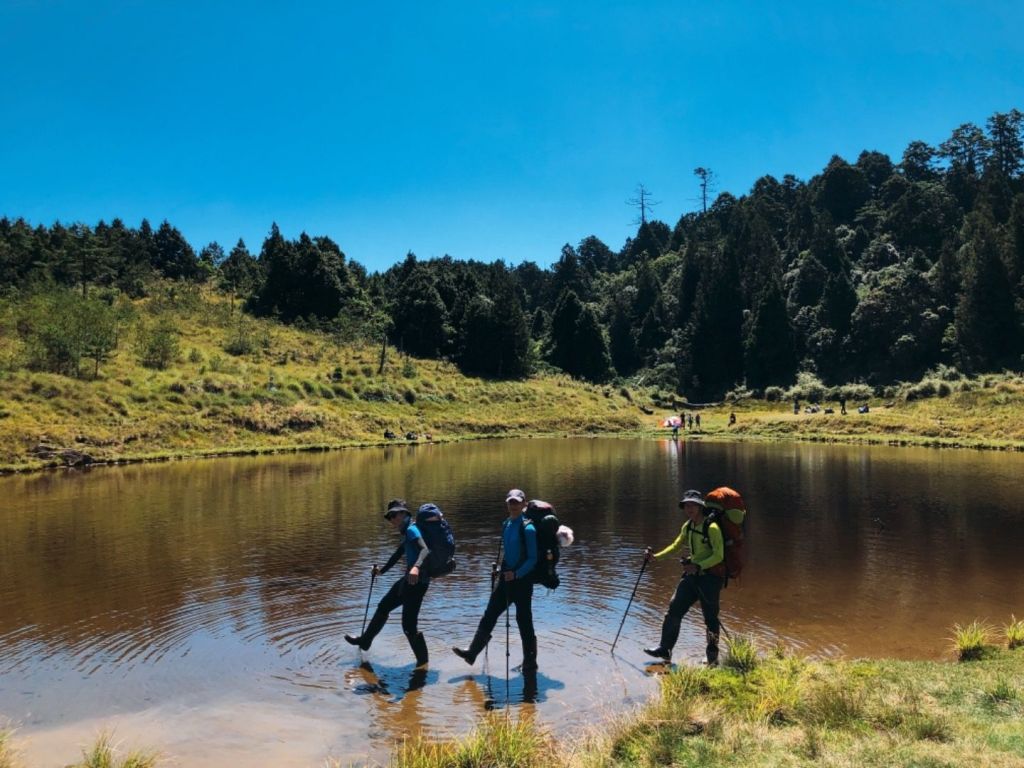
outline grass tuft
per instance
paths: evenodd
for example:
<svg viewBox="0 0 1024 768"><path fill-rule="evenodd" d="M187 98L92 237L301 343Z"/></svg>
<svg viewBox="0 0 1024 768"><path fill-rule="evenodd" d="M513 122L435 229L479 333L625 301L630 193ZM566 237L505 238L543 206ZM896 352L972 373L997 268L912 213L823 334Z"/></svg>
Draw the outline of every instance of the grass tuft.
<svg viewBox="0 0 1024 768"><path fill-rule="evenodd" d="M1011 650L1024 647L1024 620L1017 620L1014 614L1005 629L1005 634L1007 641L1007 647Z"/></svg>
<svg viewBox="0 0 1024 768"><path fill-rule="evenodd" d="M90 750L84 751L82 760L69 768L154 768L158 762L157 753L138 751L132 751L120 756L120 748L112 742L110 733L103 733L98 737L96 742Z"/></svg>
<svg viewBox="0 0 1024 768"><path fill-rule="evenodd" d="M495 714L484 719L471 735L459 741L433 741L420 737L406 741L396 750L391 765L395 768L523 768L548 768L558 762L553 746L539 728L525 718L515 721Z"/></svg>
<svg viewBox="0 0 1024 768"><path fill-rule="evenodd" d="M0 728L0 768L18 768L20 764L15 751L11 744L13 736L13 731L5 728Z"/></svg>
<svg viewBox="0 0 1024 768"><path fill-rule="evenodd" d="M965 662L981 659L985 655L987 644L991 631L987 625L976 620L966 625L956 624L953 629L954 634L952 639L954 651L959 661Z"/></svg>
<svg viewBox="0 0 1024 768"><path fill-rule="evenodd" d="M758 663L758 652L755 644L751 638L744 636L726 639L726 655L722 663L725 667L737 670L742 674L747 674L753 671Z"/></svg>

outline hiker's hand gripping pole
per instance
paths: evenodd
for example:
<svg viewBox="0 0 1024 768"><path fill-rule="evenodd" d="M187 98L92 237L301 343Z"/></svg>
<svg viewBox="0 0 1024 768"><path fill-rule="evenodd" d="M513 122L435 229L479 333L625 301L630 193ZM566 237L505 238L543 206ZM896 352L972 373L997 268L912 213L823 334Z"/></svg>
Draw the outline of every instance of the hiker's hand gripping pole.
<svg viewBox="0 0 1024 768"><path fill-rule="evenodd" d="M611 648L611 653L614 654L614 650L624 624L625 620L634 598L642 576L651 557L652 550L649 546L645 551L642 565L630 597L622 619Z"/></svg>

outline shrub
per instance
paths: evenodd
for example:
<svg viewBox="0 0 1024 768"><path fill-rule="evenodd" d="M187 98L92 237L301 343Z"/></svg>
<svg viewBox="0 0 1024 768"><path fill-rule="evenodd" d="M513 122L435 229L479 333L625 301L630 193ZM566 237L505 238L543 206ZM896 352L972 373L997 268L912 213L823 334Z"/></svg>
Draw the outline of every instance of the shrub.
<svg viewBox="0 0 1024 768"><path fill-rule="evenodd" d="M417 399L417 392L413 389L409 388L404 391L403 396L405 402L411 405L414 405Z"/></svg>
<svg viewBox="0 0 1024 768"><path fill-rule="evenodd" d="M417 369L414 362L411 358L406 357L403 363L402 372L402 376L406 378L415 378L417 375Z"/></svg>
<svg viewBox="0 0 1024 768"><path fill-rule="evenodd" d="M768 386L764 392L764 399L769 402L778 402L782 400L785 394L785 390L779 386Z"/></svg>
<svg viewBox="0 0 1024 768"><path fill-rule="evenodd" d="M140 331L139 348L140 362L146 367L161 370L166 369L170 363L177 359L180 352L178 332L169 321L163 320L150 327L145 327Z"/></svg>
<svg viewBox="0 0 1024 768"><path fill-rule="evenodd" d="M202 354L197 348L193 347L190 351L188 358L189 362L193 364L197 364L202 363L204 359Z"/></svg>
<svg viewBox="0 0 1024 768"><path fill-rule="evenodd" d="M788 390L788 399L798 398L813 403L820 403L825 399L826 393L826 388L819 378L814 374L808 371L804 371L797 374L797 381L795 385Z"/></svg>

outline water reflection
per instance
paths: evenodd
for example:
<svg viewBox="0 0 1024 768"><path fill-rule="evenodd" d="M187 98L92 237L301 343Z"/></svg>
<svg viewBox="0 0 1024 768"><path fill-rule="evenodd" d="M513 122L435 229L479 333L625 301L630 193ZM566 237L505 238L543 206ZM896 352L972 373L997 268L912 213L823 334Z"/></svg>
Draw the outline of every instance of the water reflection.
<svg viewBox="0 0 1024 768"><path fill-rule="evenodd" d="M511 703L558 724L585 723L642 697L653 688L640 647L653 641L680 571L673 560L647 568L613 658L608 651L642 562L642 549L671 542L681 523L674 504L682 488L734 484L748 497L750 560L744 579L722 593L722 621L729 630L823 654L939 656L952 623L981 617L997 623L1024 612L1016 586L1020 581L1019 456L811 445L748 445L602 439L553 441L523 440L145 466L0 479L0 713L22 722L24 735L68 733L85 742L96 717L150 729L154 741L190 765L255 761L272 738L258 717L231 717L229 713L255 710L320 722L307 752L356 760L384 756L395 739L423 732L439 736L465 731L483 710ZM578 538L560 565L564 585L552 594L538 588L534 601L541 669L535 684L513 671L506 699L504 637L493 640L486 662L468 668L448 647L471 636L486 599L504 511L504 492L512 486L552 501ZM410 652L394 615L364 659L340 638L360 627L373 562L384 562L396 541L380 515L387 498L438 502L457 531L459 569L430 587L419 620L432 656L426 677L413 675ZM675 653L682 664L702 657L703 628L698 614L687 618ZM212 744L198 723L222 711L234 736ZM29 757L40 763L70 758L33 741ZM514 631L509 651L515 664L523 657Z"/></svg>

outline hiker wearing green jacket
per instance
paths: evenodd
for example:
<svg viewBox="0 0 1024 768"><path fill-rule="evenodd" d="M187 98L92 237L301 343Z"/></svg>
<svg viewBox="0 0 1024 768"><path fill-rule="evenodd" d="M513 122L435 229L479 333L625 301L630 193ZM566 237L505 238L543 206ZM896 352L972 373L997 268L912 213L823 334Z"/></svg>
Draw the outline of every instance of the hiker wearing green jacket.
<svg viewBox="0 0 1024 768"><path fill-rule="evenodd" d="M645 552L645 561L666 556L682 546L688 547L689 555L683 559L683 574L663 620L659 645L643 649L648 655L668 661L679 634L682 619L693 604L699 601L705 622L707 643L706 650L708 665L717 666L719 651L718 643L720 628L719 617L719 597L725 581L724 538L717 521L705 525L705 504L702 494L695 490L687 490L679 504L686 518L676 539L664 549L654 554L649 546Z"/></svg>

